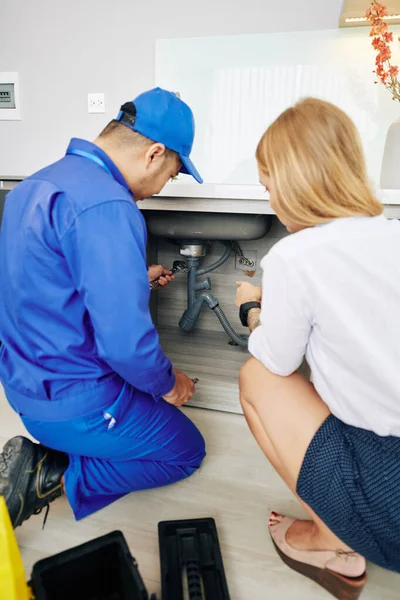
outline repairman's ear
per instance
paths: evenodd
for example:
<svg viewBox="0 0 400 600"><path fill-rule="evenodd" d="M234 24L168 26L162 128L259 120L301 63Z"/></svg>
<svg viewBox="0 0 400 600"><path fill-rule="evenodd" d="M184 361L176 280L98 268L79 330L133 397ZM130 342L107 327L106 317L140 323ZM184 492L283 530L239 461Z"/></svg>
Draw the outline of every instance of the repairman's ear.
<svg viewBox="0 0 400 600"><path fill-rule="evenodd" d="M154 164L157 164L159 161L164 159L166 153L166 149L164 145L160 143L153 143L146 151L146 166L148 167Z"/></svg>

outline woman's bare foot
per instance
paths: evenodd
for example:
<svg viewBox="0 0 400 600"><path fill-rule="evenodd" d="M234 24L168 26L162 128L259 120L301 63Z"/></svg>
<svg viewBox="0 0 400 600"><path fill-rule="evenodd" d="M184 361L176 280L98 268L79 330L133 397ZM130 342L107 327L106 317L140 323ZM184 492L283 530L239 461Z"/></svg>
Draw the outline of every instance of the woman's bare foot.
<svg viewBox="0 0 400 600"><path fill-rule="evenodd" d="M318 551L325 550L339 550L347 552L353 551L348 546L342 543L340 548L334 547L334 543L327 539L322 537L320 532L314 522L310 520L295 520L289 529L286 534L286 542L292 547L298 550ZM284 517L271 511L269 523L271 528L281 522Z"/></svg>

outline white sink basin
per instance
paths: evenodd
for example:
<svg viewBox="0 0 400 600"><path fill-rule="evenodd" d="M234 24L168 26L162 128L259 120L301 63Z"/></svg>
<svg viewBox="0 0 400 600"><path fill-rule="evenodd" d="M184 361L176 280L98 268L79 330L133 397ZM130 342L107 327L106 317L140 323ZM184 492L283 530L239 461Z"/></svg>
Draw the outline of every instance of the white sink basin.
<svg viewBox="0 0 400 600"><path fill-rule="evenodd" d="M239 241L260 239L268 233L271 222L270 215L250 215L240 214L181 212L158 211L148 212L146 219L149 233L157 237L182 240L226 240Z"/></svg>

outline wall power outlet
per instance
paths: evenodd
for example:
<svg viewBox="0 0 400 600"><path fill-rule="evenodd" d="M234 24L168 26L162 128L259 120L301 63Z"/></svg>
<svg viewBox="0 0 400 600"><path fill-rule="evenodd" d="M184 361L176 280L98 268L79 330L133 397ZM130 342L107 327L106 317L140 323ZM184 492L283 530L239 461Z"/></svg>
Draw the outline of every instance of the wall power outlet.
<svg viewBox="0 0 400 600"><path fill-rule="evenodd" d="M249 275L250 273L254 274L257 268L257 251L243 251L244 256L242 257L236 255L235 260L235 268Z"/></svg>
<svg viewBox="0 0 400 600"><path fill-rule="evenodd" d="M88 93L88 113L105 113L105 93Z"/></svg>

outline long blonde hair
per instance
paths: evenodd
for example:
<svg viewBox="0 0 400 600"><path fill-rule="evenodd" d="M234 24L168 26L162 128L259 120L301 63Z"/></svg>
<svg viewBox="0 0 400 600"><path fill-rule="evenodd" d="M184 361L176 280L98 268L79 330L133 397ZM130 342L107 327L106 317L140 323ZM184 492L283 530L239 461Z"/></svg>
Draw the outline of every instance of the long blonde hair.
<svg viewBox="0 0 400 600"><path fill-rule="evenodd" d="M373 193L368 181L365 160L359 135L354 123L342 110L330 103L312 98L306 98L281 114L265 133L259 143L256 153L259 170L270 178L276 212L283 220L305 227L309 227L338 218L354 216L376 216L382 213L383 207Z"/></svg>

